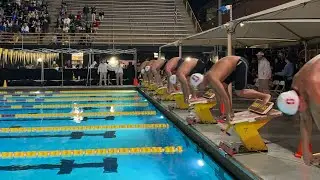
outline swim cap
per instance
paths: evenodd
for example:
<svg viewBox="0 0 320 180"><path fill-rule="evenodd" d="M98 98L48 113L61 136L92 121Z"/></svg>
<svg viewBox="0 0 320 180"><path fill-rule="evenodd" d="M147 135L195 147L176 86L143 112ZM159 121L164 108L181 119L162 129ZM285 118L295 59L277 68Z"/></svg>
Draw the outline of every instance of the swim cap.
<svg viewBox="0 0 320 180"><path fill-rule="evenodd" d="M204 78L204 77L203 75L199 73L194 73L196 74L192 74L190 78L190 83L193 87L197 87L198 86L203 82Z"/></svg>
<svg viewBox="0 0 320 180"><path fill-rule="evenodd" d="M141 74L144 74L145 72L145 70L143 69L141 69Z"/></svg>
<svg viewBox="0 0 320 180"><path fill-rule="evenodd" d="M172 84L176 84L177 79L176 81L177 78L176 75L171 75L169 78L170 83Z"/></svg>
<svg viewBox="0 0 320 180"><path fill-rule="evenodd" d="M150 66L146 66L145 69L146 73L147 72L150 70Z"/></svg>
<svg viewBox="0 0 320 180"><path fill-rule="evenodd" d="M277 100L277 105L280 111L281 111L286 114L290 115L294 115L298 112L299 106L300 101L299 98L298 94L293 90L286 92L280 94Z"/></svg>

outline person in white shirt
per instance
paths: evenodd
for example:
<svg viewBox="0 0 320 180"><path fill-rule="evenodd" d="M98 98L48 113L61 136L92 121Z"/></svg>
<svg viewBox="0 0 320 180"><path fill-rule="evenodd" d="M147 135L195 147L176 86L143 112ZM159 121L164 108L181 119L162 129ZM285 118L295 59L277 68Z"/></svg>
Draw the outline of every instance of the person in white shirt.
<svg viewBox="0 0 320 180"><path fill-rule="evenodd" d="M110 68L110 67L106 62L106 60L104 60L99 64L98 69L98 74L100 74L100 78L99 85L102 86L102 78L104 81L105 85L107 85L107 75L108 71Z"/></svg>
<svg viewBox="0 0 320 180"><path fill-rule="evenodd" d="M259 91L265 93L269 93L269 82L271 78L271 69L270 62L264 57L264 53L260 51L256 54L258 61L258 80L259 88L258 86Z"/></svg>
<svg viewBox="0 0 320 180"><path fill-rule="evenodd" d="M116 77L116 84L119 85L123 85L123 67L124 65L119 61L118 60L118 65L115 69Z"/></svg>
<svg viewBox="0 0 320 180"><path fill-rule="evenodd" d="M24 33L29 33L29 28L27 24L28 23L24 23L21 29L21 32Z"/></svg>
<svg viewBox="0 0 320 180"><path fill-rule="evenodd" d="M70 25L70 21L71 21L69 17L67 17L63 20L64 24L64 25L69 26Z"/></svg>

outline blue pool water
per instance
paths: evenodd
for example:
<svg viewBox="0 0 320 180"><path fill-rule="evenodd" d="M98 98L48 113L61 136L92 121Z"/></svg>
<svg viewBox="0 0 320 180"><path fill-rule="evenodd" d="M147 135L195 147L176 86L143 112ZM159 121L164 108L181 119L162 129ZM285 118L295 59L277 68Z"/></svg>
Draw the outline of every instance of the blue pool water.
<svg viewBox="0 0 320 180"><path fill-rule="evenodd" d="M85 101L77 102L79 104L101 104L106 103L110 104L133 103L148 103L148 105L143 107L130 107L120 106L100 108L92 108L82 109L83 113L92 112L99 112L156 111L156 115L150 116L115 116L114 119L109 119L94 117L87 118L79 123L74 122L71 118L64 117L52 118L28 118L0 117L0 128L17 127L41 127L64 126L93 126L123 124L169 124L169 128L159 129L123 129L107 130L114 132L113 136L103 137L106 130L92 131L83 131L84 134L79 138L71 138L72 131L58 132L35 132L13 133L0 133L0 152L69 150L82 149L119 148L152 147L182 146L184 152L169 154L143 154L135 155L129 154L101 156L49 157L0 159L0 171L1 179L6 180L14 180L18 179L29 180L52 180L56 179L67 180L98 180L102 179L123 180L127 179L152 180L180 179L185 180L204 180L211 179L228 180L232 178L225 170L213 161L194 144L150 103L139 94L127 93L128 97L140 96L140 99L136 100L95 101L89 102ZM37 109L29 108L17 109L1 108L0 114L14 115L19 114L42 114L69 113L74 110L72 108L58 109ZM73 104L73 101L67 101L57 95L53 97L44 97L46 100L52 98L61 100L57 102L1 102L0 106L17 105L24 105ZM116 97L124 97L123 93L112 92L111 96ZM21 99L22 97L8 97L5 99L12 100ZM77 95L69 97L84 100L89 97L74 97ZM36 97L23 97L29 99Z"/></svg>

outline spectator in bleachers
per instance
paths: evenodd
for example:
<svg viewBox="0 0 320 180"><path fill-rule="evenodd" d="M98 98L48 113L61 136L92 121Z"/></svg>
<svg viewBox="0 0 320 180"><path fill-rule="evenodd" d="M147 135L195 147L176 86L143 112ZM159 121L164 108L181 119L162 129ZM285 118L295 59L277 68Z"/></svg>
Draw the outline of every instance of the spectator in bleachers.
<svg viewBox="0 0 320 180"><path fill-rule="evenodd" d="M92 7L91 8L91 13L92 17L91 21L94 22L96 19L96 15L97 11L96 13L96 7L94 6Z"/></svg>
<svg viewBox="0 0 320 180"><path fill-rule="evenodd" d="M21 29L21 32L24 33L29 33L29 28L27 24L28 23L24 23Z"/></svg>
<svg viewBox="0 0 320 180"><path fill-rule="evenodd" d="M101 22L104 18L104 12L102 11L100 12L99 13L99 19Z"/></svg>
<svg viewBox="0 0 320 180"><path fill-rule="evenodd" d="M6 26L5 22L1 23L0 24L0 32L2 32L6 31Z"/></svg>
<svg viewBox="0 0 320 180"><path fill-rule="evenodd" d="M83 13L85 17L85 21L88 21L88 14L90 13L90 9L89 9L88 5L85 5L83 9Z"/></svg>

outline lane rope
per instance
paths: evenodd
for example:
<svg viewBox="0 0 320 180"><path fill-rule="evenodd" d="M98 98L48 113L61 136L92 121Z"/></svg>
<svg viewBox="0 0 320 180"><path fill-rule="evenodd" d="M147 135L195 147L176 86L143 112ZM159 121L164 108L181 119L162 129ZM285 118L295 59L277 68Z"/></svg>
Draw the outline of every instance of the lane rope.
<svg viewBox="0 0 320 180"><path fill-rule="evenodd" d="M70 98L65 98L61 99L57 98L43 99L45 98L33 99L20 99L12 100L4 99L0 100L0 102L68 102L70 101L75 102L79 102L96 101L127 101L136 100L140 100L140 97L136 96L138 97L108 97L100 98L102 97L92 98L76 98L78 97Z"/></svg>
<svg viewBox="0 0 320 180"><path fill-rule="evenodd" d="M94 156L117 155L130 155L153 154L169 154L182 153L183 151L183 147L181 146L168 146L164 147L145 147L123 148L115 148L93 149L85 149L67 150L63 150L41 151L29 151L7 152L0 152L0 159L9 159L30 158L42 158L59 157L63 157L90 156Z"/></svg>
<svg viewBox="0 0 320 180"><path fill-rule="evenodd" d="M104 92L109 93L107 92L116 93L137 93L137 91L133 90L84 90L78 89L80 90L75 90L55 91L22 91L0 91L0 94L49 94L47 93L52 94L52 93L56 94L75 93L89 93Z"/></svg>
<svg viewBox="0 0 320 180"><path fill-rule="evenodd" d="M106 130L127 129L164 129L169 128L169 124L120 124L118 125L110 125L90 126L63 126L43 127L31 127L11 128L0 128L0 133L16 133L35 132L56 132L77 131L89 131Z"/></svg>
<svg viewBox="0 0 320 180"><path fill-rule="evenodd" d="M156 115L156 111L121 111L118 112L92 112L72 113L50 113L30 114L2 114L0 115L1 117L0 119L7 118L21 118L19 119L28 118L63 118L61 117L71 118L76 116L79 117L79 116L86 117L98 117L117 116L152 116Z"/></svg>
<svg viewBox="0 0 320 180"><path fill-rule="evenodd" d="M57 104L39 105L6 105L0 106L1 109L23 109L27 108L38 109L51 109L56 108L54 109L70 108L79 107L77 108L94 107L147 107L148 105L148 103L132 103L114 104L109 103L107 104Z"/></svg>

